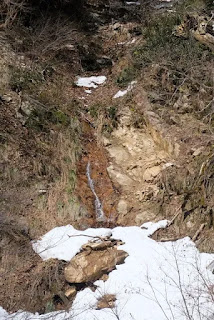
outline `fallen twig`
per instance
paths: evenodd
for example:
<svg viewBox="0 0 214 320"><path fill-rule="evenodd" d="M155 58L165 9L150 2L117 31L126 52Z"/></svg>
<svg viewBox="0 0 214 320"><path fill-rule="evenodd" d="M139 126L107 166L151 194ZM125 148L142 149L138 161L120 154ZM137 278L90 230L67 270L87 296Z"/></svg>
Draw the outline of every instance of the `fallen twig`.
<svg viewBox="0 0 214 320"><path fill-rule="evenodd" d="M176 212L175 216L173 217L171 221L168 222L167 227L171 226L174 222L175 220L181 212L180 209L180 207L177 211L179 212Z"/></svg>
<svg viewBox="0 0 214 320"><path fill-rule="evenodd" d="M206 225L206 223L203 223L200 227L196 232L192 238L192 241L196 241L199 235L202 231Z"/></svg>

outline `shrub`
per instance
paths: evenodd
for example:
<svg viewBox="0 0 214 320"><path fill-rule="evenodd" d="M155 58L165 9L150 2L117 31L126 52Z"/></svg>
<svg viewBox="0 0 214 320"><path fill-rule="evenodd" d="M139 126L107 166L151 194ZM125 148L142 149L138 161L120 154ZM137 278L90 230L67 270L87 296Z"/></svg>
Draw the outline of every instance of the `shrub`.
<svg viewBox="0 0 214 320"><path fill-rule="evenodd" d="M15 67L11 67L10 74L10 81L9 83L12 90L15 91L19 92L25 90L30 90L42 82L42 74L38 73L40 72L30 70L28 69L22 69Z"/></svg>

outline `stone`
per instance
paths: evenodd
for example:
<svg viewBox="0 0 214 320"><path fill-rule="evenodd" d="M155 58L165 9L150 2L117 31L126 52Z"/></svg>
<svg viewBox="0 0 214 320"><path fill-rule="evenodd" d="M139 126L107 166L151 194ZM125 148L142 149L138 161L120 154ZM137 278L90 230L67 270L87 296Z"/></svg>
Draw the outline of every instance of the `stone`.
<svg viewBox="0 0 214 320"><path fill-rule="evenodd" d="M158 195L159 191L159 189L156 185L148 184L150 185L143 186L141 190L137 191L136 194L135 193L137 199L141 202L145 202L154 198Z"/></svg>
<svg viewBox="0 0 214 320"><path fill-rule="evenodd" d="M111 142L108 138L104 137L103 136L102 141L105 147L107 147L111 145Z"/></svg>
<svg viewBox="0 0 214 320"><path fill-rule="evenodd" d="M149 221L153 221L155 218L155 214L149 211L144 211L136 215L135 220L135 222L137 226L141 226L144 223Z"/></svg>
<svg viewBox="0 0 214 320"><path fill-rule="evenodd" d="M96 61L99 66L104 68L105 67L109 67L113 65L111 58L104 56L100 57L96 60Z"/></svg>
<svg viewBox="0 0 214 320"><path fill-rule="evenodd" d="M143 177L145 181L151 181L160 173L162 168L160 167L162 166L156 166L149 168L145 170Z"/></svg>
<svg viewBox="0 0 214 320"><path fill-rule="evenodd" d="M113 308L115 306L116 296L113 294L105 294L105 295L101 297L97 303L97 307L98 311L100 309L109 308Z"/></svg>
<svg viewBox="0 0 214 320"><path fill-rule="evenodd" d="M112 165L107 168L107 170L109 175L112 180L119 184L123 186L123 187L132 185L133 184L133 180L128 176L120 172L115 170L115 169Z"/></svg>
<svg viewBox="0 0 214 320"><path fill-rule="evenodd" d="M108 241L93 242L89 242L81 247L81 250L102 250L107 248L110 247L114 246L114 242L110 240L106 240Z"/></svg>
<svg viewBox="0 0 214 320"><path fill-rule="evenodd" d="M2 95L1 98L2 101L8 103L12 101L12 97L8 95Z"/></svg>
<svg viewBox="0 0 214 320"><path fill-rule="evenodd" d="M117 250L114 246L105 250L88 251L84 251L76 255L69 263L65 268L64 273L66 281L70 283L83 283L92 282L100 278L104 274L109 272L113 270L117 264L122 264L128 255L125 251L121 250Z"/></svg>
<svg viewBox="0 0 214 320"><path fill-rule="evenodd" d="M126 201L122 199L120 200L119 201L117 207L117 209L118 213L122 215L126 215L128 212L128 205L127 201Z"/></svg>
<svg viewBox="0 0 214 320"><path fill-rule="evenodd" d="M109 276L108 274L103 274L103 275L100 279L100 280L104 281L104 282L108 280Z"/></svg>
<svg viewBox="0 0 214 320"><path fill-rule="evenodd" d="M77 291L75 286L70 286L65 292L65 296L69 299L75 298L73 297L76 295Z"/></svg>
<svg viewBox="0 0 214 320"><path fill-rule="evenodd" d="M193 156L196 157L200 155L204 149L204 147L201 147L193 150L194 152L193 151Z"/></svg>
<svg viewBox="0 0 214 320"><path fill-rule="evenodd" d="M23 101L19 110L20 113L24 116L25 116L29 117L33 110L33 108L32 104L28 101Z"/></svg>

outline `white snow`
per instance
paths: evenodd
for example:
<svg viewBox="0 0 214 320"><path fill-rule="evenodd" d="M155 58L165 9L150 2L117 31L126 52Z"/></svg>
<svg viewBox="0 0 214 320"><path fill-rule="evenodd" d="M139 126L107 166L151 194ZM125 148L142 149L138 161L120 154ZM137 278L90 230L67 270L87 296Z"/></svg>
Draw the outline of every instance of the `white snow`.
<svg viewBox="0 0 214 320"><path fill-rule="evenodd" d="M82 245L93 239L93 237L99 236L100 237L107 236L111 234L111 230L102 228L98 229L89 229L82 231L77 230L71 225L61 227L57 227L53 229L44 235L42 239L32 243L33 248L36 253L38 253L43 260L46 260L50 258L56 258L60 260L70 261L79 251Z"/></svg>
<svg viewBox="0 0 214 320"><path fill-rule="evenodd" d="M142 4L138 1L129 1L125 3L128 5L138 5Z"/></svg>
<svg viewBox="0 0 214 320"><path fill-rule="evenodd" d="M103 84L106 80L107 79L106 76L92 76L90 77L77 77L77 81L75 83L77 86L91 88L96 88L99 86L97 85Z"/></svg>
<svg viewBox="0 0 214 320"><path fill-rule="evenodd" d="M63 320L67 319L82 320L194 320L214 320L214 306L210 292L214 281L214 276L208 267L214 259L214 254L199 253L193 242L187 237L174 242L157 242L149 237L159 228L167 227L167 220L156 223L149 222L140 227L117 227L113 229L88 229L84 231L78 231L71 226L59 227L52 230L43 236L41 240L33 243L33 247L43 259L54 258L69 260L79 251L81 246L92 238L86 236L103 236L110 235L114 238L122 240L125 244L119 247L129 253L124 264L117 266L115 270L110 273L107 281L96 281L97 288L95 292L87 288L78 293L69 312L61 311L44 315L33 314L20 312L9 316L0 308L0 319L27 320ZM115 308L109 309L96 310L96 303L98 298L106 293L115 294L117 299Z"/></svg>
<svg viewBox="0 0 214 320"><path fill-rule="evenodd" d="M132 81L128 86L126 90L120 90L113 96L114 100L116 98L123 97L125 95L134 88L134 85L138 82L136 81Z"/></svg>

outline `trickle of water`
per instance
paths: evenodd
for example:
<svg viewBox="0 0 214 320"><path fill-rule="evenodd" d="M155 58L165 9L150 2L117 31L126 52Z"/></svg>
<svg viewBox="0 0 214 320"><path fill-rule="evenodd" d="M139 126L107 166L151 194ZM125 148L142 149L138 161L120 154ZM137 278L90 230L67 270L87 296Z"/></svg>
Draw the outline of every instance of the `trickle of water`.
<svg viewBox="0 0 214 320"><path fill-rule="evenodd" d="M103 210L102 209L102 204L99 199L95 191L93 179L91 177L91 173L90 175L91 170L91 166L89 161L86 168L86 175L88 179L88 183L91 190L94 195L95 199L95 209L96 217L97 221L105 221L105 214Z"/></svg>

